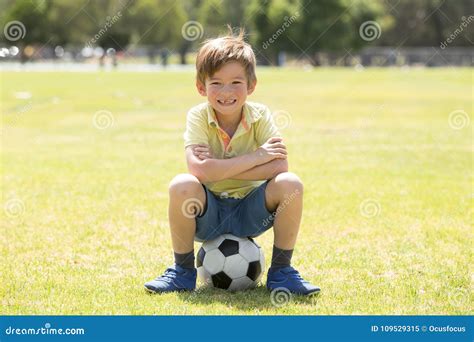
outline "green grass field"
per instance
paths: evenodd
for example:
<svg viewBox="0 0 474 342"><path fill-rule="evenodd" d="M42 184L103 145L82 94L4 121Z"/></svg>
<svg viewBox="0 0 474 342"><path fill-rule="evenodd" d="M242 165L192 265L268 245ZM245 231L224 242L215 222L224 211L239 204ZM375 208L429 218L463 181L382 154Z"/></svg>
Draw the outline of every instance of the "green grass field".
<svg viewBox="0 0 474 342"><path fill-rule="evenodd" d="M186 171L182 140L186 111L192 106L205 100L195 92L193 72L133 73L29 73L1 72L2 148L2 177L0 314L399 314L473 314L472 246L473 180L472 69L366 69L360 72L346 69L317 69L310 71L283 69L260 70L258 88L249 100L265 103L273 110L287 111L292 124L282 130L289 150L290 169L301 177L305 185L303 221L293 262L303 275L323 289L318 299L293 298L287 305L275 307L264 287L240 293L203 289L190 294L148 295L142 285L173 262L167 220L167 184L175 174ZM102 110L110 112L114 123L104 130L96 127L108 122L94 122L94 114ZM257 239L269 262L273 237L271 231Z"/></svg>

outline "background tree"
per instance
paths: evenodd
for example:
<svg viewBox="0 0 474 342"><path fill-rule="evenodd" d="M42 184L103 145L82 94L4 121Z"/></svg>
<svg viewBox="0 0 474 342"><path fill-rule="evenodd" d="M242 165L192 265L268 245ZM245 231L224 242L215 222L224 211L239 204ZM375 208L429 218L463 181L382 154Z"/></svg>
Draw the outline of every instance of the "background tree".
<svg viewBox="0 0 474 342"><path fill-rule="evenodd" d="M178 49L182 40L181 29L187 17L182 1L166 0L141 0L136 3L130 10L133 27L130 28L134 31L133 44L147 46L149 58L151 63L155 63L156 54L161 50L166 61L166 56L170 53L167 51Z"/></svg>
<svg viewBox="0 0 474 342"><path fill-rule="evenodd" d="M438 46L461 25L463 18L469 17L472 13L473 6L472 1L466 0L449 1L437 0L409 1L411 0L398 0L397 2L389 1L383 3L385 12L392 16L393 25L385 31L378 43L383 46ZM451 44L451 46L472 46L472 39L468 38L474 36L474 25L470 24L463 31Z"/></svg>

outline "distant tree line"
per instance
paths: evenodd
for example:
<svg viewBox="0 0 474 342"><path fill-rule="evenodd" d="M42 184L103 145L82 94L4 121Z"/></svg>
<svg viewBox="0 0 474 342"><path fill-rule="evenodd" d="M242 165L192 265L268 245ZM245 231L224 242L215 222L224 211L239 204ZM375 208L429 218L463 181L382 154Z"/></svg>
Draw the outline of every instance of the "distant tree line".
<svg viewBox="0 0 474 342"><path fill-rule="evenodd" d="M255 48L260 64L278 64L281 51L301 57L306 57L316 65L318 52L338 53L345 51L356 51L366 46L438 46L468 18L472 17L472 1L468 0L158 0L97 0L93 1L49 0L0 0L0 20L2 31L0 44L17 46L22 51L27 46L81 46L102 47L104 51L111 48L119 52L131 46L143 46L147 48L149 57L153 62L157 54L164 58L173 51L181 56L180 63L186 63L186 55L205 39L226 32L226 24L245 28L249 41ZM465 25L450 46L472 46L473 25ZM371 29L378 30L376 39L361 39L361 26L368 22L376 22ZM9 37L7 24L21 22L26 32L18 39Z"/></svg>

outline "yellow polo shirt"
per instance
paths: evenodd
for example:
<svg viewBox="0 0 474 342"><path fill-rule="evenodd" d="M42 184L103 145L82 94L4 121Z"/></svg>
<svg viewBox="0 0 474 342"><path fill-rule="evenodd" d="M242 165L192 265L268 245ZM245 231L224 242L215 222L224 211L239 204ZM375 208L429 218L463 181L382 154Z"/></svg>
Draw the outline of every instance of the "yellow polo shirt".
<svg viewBox="0 0 474 342"><path fill-rule="evenodd" d="M233 136L229 137L225 131L219 127L215 112L210 103L204 103L196 106L189 110L187 116L186 129L184 136L185 148L191 145L198 144L205 144L209 145L215 158L222 159L227 159L252 152L265 143L270 137L277 136L281 136L273 120L270 110L264 105L251 102L246 102L243 107L243 114L238 127ZM253 189L260 185L265 181L256 181L227 179L222 181L205 183L203 184L216 195L224 197L243 198Z"/></svg>

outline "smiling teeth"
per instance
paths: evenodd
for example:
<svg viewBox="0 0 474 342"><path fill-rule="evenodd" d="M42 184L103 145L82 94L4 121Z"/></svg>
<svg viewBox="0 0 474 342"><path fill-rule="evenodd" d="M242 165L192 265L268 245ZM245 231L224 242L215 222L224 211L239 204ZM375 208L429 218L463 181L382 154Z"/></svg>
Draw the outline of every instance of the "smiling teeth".
<svg viewBox="0 0 474 342"><path fill-rule="evenodd" d="M232 100L225 100L227 101L218 100L219 103L224 104L232 104L237 101L234 99Z"/></svg>

